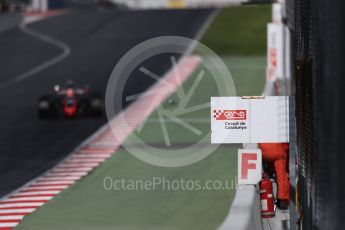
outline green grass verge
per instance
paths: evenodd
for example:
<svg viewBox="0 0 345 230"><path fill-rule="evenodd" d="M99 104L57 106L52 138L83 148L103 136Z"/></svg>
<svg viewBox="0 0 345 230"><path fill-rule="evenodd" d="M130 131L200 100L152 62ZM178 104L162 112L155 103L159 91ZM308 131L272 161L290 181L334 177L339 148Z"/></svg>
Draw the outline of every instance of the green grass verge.
<svg viewBox="0 0 345 230"><path fill-rule="evenodd" d="M109 177L116 179L124 178L128 180L151 179L155 177L163 177L168 180L186 179L206 181L208 179L230 181L229 175L235 175L236 165L234 148L224 148L223 148L206 160L191 166L180 168L164 168L148 165L138 160L125 151L119 151L112 158L90 175L25 219L16 229L55 230L68 229L72 230L119 229L123 230L134 229L215 229L224 218L230 206L234 193L225 190L213 191L165 191L161 190L149 191L125 191L105 190L103 186L104 177Z"/></svg>
<svg viewBox="0 0 345 230"><path fill-rule="evenodd" d="M218 15L210 28L201 42L208 46L220 55L264 55L266 52L266 25L271 19L271 5L260 5L258 6L245 6L235 7L224 10Z"/></svg>
<svg viewBox="0 0 345 230"><path fill-rule="evenodd" d="M16 229L51 230L58 230L65 229L69 230L119 229L123 230L140 229L184 229L188 230L215 229L220 225L227 214L235 194L232 184L237 174L237 145L222 145L211 155L199 162L188 166L176 168L165 168L149 165L137 159L123 148L89 175L56 197L37 211L26 217ZM265 57L229 57L223 58L232 73L238 95L256 95L261 93L264 85L265 63ZM106 177L114 179L139 180L152 180L156 177L163 178L170 181L183 179L188 180L198 181L203 185L209 180L222 182L222 186L228 185L220 189L164 190L158 186L156 190L106 190L103 184ZM145 124L141 132L137 133L147 144L164 144L160 125L154 122L157 118L157 114L153 113L148 120L153 122ZM218 96L213 78L206 74L192 97L189 105L202 103L209 100L209 95ZM196 141L195 137L186 129L177 124L169 123L169 133L172 143L192 143ZM189 115L192 123L205 133L210 130L209 117L209 109ZM184 84L183 89L188 91L197 76L198 70ZM173 105L166 102L162 105L173 110ZM173 94L170 98L176 100L177 95ZM198 150L199 146L194 151Z"/></svg>

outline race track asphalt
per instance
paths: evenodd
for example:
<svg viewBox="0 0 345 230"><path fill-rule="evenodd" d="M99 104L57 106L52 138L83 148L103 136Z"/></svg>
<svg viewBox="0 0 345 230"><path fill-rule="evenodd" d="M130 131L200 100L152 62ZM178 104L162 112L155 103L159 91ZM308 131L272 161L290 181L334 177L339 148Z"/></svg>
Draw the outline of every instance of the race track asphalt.
<svg viewBox="0 0 345 230"><path fill-rule="evenodd" d="M62 84L71 78L80 85L88 84L91 89L104 95L108 78L115 65L124 54L133 47L143 41L157 36L172 35L183 36L193 38L198 32L212 12L211 10L143 11L93 10L72 10L62 15L46 19L32 24L30 28L54 37L66 43L71 48L71 54L65 59L57 64L22 81L12 84L5 84L20 74L24 73L31 68L61 53L60 49L23 33L19 28L10 29L0 34L0 142L0 197L5 195L44 172L66 156L79 144L106 122L106 118L96 118L41 120L37 118L36 102L41 95L51 91L55 84ZM154 82L142 78L138 75L129 82L126 89L128 94L142 92ZM170 67L170 63L160 58L155 58L148 63L154 72L161 75Z"/></svg>

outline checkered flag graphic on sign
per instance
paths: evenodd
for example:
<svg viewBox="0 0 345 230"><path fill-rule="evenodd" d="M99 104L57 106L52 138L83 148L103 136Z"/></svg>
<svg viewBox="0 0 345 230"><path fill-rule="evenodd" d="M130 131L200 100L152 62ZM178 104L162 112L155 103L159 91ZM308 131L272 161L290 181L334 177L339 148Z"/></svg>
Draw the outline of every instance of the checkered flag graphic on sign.
<svg viewBox="0 0 345 230"><path fill-rule="evenodd" d="M215 110L213 111L214 115L213 113L214 117L214 118L218 119L219 117L223 115L224 111L222 110Z"/></svg>

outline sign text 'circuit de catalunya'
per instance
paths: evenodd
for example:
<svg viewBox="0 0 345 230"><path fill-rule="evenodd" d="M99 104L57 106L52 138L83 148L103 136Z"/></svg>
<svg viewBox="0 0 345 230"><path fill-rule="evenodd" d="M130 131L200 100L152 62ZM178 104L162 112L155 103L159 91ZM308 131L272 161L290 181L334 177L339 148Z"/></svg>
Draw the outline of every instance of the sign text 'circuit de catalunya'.
<svg viewBox="0 0 345 230"><path fill-rule="evenodd" d="M285 96L276 96L272 97L211 97L211 128L212 132L211 139L212 143L282 143L289 142L289 98Z"/></svg>

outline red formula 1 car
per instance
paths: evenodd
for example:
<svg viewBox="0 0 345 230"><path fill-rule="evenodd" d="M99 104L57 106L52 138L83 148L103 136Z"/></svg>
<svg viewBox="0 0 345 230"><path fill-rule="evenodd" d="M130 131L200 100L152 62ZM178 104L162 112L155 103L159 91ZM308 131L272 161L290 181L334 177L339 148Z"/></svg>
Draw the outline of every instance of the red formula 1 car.
<svg viewBox="0 0 345 230"><path fill-rule="evenodd" d="M61 117L70 118L86 116L102 116L104 112L104 105L101 95L91 94L90 95L89 88L86 86L82 88L73 86L75 85L71 82L68 82L66 88L62 88L58 85L54 86L54 93L42 96L38 102L38 114L39 118L46 119L56 117Z"/></svg>

